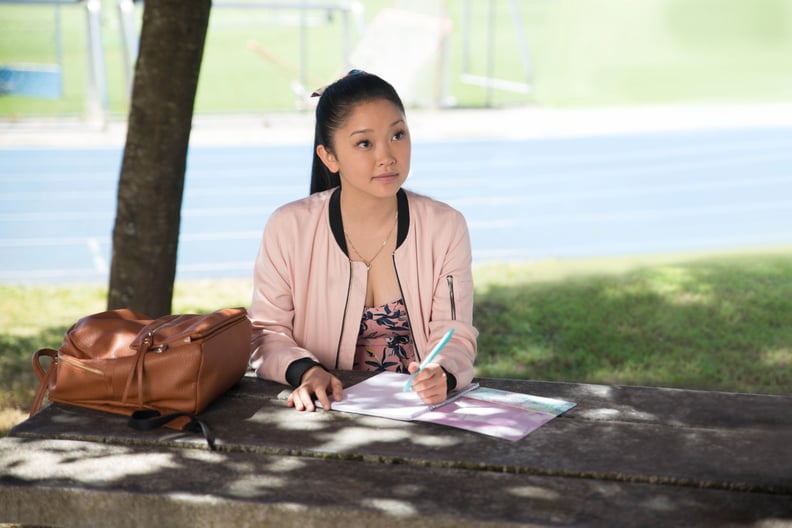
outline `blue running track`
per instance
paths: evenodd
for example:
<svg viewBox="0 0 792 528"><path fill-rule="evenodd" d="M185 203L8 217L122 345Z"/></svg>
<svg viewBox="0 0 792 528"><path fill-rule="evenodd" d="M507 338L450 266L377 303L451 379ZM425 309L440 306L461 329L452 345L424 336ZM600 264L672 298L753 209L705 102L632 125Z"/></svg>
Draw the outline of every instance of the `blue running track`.
<svg viewBox="0 0 792 528"><path fill-rule="evenodd" d="M475 262L632 255L693 251L711 251L792 245L792 127L714 130L549 139L503 140L452 140L415 143L408 188L440 199L463 211L470 226ZM122 153L120 148L0 148L0 283L52 283L103 282L108 278L116 189ZM249 277L265 221L276 206L307 195L311 144L282 146L192 147L189 154L183 209L177 279Z"/></svg>

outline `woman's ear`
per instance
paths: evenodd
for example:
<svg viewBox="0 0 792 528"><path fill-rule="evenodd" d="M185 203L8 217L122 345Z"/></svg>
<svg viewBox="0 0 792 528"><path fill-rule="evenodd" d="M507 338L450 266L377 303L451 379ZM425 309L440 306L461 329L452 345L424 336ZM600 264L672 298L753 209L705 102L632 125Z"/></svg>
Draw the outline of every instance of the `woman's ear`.
<svg viewBox="0 0 792 528"><path fill-rule="evenodd" d="M316 152L318 156L331 173L337 173L339 169L338 163L335 157L324 145L321 144L316 147Z"/></svg>

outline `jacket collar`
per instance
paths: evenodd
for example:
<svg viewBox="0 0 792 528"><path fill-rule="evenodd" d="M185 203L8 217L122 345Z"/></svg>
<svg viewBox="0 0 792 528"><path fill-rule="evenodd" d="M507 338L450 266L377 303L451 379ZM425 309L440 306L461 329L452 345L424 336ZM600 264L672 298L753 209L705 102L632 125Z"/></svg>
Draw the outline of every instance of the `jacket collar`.
<svg viewBox="0 0 792 528"><path fill-rule="evenodd" d="M347 256L349 256L343 225L340 206L341 187L337 187L331 196L328 210L330 226L334 237L338 245ZM409 201L406 192L402 188L397 193L398 222L397 241L396 247L398 247L405 241L409 228L410 221L409 208Z"/></svg>

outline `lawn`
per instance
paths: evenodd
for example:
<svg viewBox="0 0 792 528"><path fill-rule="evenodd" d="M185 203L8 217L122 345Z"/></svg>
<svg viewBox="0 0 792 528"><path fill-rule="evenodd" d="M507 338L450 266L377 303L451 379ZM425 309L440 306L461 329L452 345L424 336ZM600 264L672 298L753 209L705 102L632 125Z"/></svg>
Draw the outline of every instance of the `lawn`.
<svg viewBox="0 0 792 528"><path fill-rule="evenodd" d="M474 322L480 331L477 370L478 376L615 384L663 386L743 392L792 393L792 285L792 247L763 253L700 256L658 257L638 261L626 258L585 261L550 261L516 264L491 264L475 267L476 291ZM43 347L57 348L67 327L82 315L104 310L106 287L85 285L56 287L0 286L0 432L22 419L37 386L30 363L32 352ZM174 312L205 312L228 306L247 306L252 285L246 280L177 283L174 299Z"/></svg>
<svg viewBox="0 0 792 528"><path fill-rule="evenodd" d="M630 259L599 261L600 272L595 272L591 264L569 261L560 267L576 266L574 275L559 275L557 263L500 266L477 270L476 325L481 329L478 374L484 376L532 378L614 384L665 386L747 392L792 393L792 328L787 323L792 315L792 250L768 254L737 255L679 260L669 257L622 272Z"/></svg>

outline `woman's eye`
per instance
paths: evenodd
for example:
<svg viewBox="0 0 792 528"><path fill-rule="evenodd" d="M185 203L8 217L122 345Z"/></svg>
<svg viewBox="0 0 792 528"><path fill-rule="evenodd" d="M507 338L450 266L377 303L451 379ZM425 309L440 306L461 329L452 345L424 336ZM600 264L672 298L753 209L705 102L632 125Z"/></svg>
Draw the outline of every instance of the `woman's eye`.
<svg viewBox="0 0 792 528"><path fill-rule="evenodd" d="M403 130L398 132L393 136L393 140L400 140L405 136L405 132Z"/></svg>
<svg viewBox="0 0 792 528"><path fill-rule="evenodd" d="M357 145L358 147L363 148L367 148L370 146L370 142L367 140L362 140L357 143Z"/></svg>

